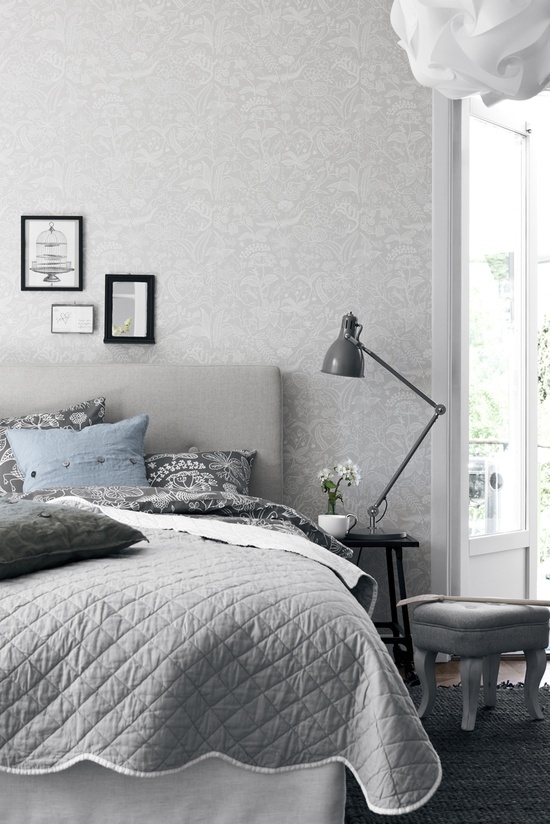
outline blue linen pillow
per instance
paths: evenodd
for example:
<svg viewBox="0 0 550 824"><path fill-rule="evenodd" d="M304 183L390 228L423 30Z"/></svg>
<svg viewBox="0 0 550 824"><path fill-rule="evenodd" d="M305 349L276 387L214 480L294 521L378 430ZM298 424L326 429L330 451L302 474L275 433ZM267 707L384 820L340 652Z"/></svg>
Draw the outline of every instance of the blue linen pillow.
<svg viewBox="0 0 550 824"><path fill-rule="evenodd" d="M143 414L115 423L89 427L80 431L60 429L42 430L7 430L6 434L18 464L24 475L23 493L28 493L40 489L70 486L75 487L102 486L148 486L144 461L144 441L149 419L147 415Z"/></svg>
<svg viewBox="0 0 550 824"><path fill-rule="evenodd" d="M41 429L60 428L80 430L88 426L103 423L105 412L105 398L101 397L84 402L76 404L66 409L55 412L34 413L23 416L0 418L0 496L21 493L23 489L23 475L15 459L6 435L6 429Z"/></svg>

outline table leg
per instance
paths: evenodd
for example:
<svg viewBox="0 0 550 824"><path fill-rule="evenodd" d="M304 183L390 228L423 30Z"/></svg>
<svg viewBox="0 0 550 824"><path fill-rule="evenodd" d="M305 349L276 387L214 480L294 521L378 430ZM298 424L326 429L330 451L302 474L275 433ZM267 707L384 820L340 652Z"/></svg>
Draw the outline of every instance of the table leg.
<svg viewBox="0 0 550 824"><path fill-rule="evenodd" d="M419 682L414 669L414 656L408 609L407 605L403 605L402 610L403 632L406 651L403 661L403 665L407 682L412 685ZM396 563L400 600L407 599L406 583L403 566L403 553L402 548L395 548ZM395 587L393 584L393 604L396 604L395 593ZM398 612L396 606L394 611Z"/></svg>
<svg viewBox="0 0 550 824"><path fill-rule="evenodd" d="M389 595L391 616L391 620L396 625L398 621L397 609L396 604L397 602L395 584L395 579L393 562L392 547L386 547L386 555L387 575Z"/></svg>
<svg viewBox="0 0 550 824"><path fill-rule="evenodd" d="M414 654L410 626L409 614L407 606L402 607L402 621L399 620L397 602L407 598L406 583L403 567L403 547L397 547L385 546L388 589L390 613L390 621L375 621L375 625L382 633L382 638L385 643L392 646L394 659L397 666L404 671L405 679L410 686L420 684L414 668ZM356 563L360 566L364 545L358 547L359 551ZM395 574L397 572L399 599L397 594ZM395 551L396 570L394 566L393 551ZM387 629L391 630L391 634L382 632Z"/></svg>

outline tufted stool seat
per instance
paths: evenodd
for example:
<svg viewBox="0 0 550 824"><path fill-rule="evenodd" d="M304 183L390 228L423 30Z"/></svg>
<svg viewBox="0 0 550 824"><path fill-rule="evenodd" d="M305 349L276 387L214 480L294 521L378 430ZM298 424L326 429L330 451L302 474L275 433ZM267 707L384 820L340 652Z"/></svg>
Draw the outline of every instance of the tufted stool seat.
<svg viewBox="0 0 550 824"><path fill-rule="evenodd" d="M442 601L423 603L415 607L411 619L411 632L413 640L415 668L422 687L422 699L418 711L420 717L427 716L433 707L436 695L435 662L437 652L460 656L460 668L463 696L462 730L474 730L481 679L483 673L484 701L487 706L496 705L496 690L501 653L521 650L525 653L526 667L524 694L526 708L534 719L543 719L539 701L539 686L546 667L546 651L549 635L549 612L546 607L487 603Z"/></svg>

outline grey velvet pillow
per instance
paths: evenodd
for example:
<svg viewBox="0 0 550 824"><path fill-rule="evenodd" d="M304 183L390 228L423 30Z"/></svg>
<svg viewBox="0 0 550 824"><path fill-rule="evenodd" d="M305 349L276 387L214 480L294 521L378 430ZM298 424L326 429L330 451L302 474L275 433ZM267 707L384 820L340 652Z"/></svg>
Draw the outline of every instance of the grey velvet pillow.
<svg viewBox="0 0 550 824"><path fill-rule="evenodd" d="M252 462L257 451L237 450L225 451L150 454L145 456L145 465L148 483L152 486L177 489L192 493L224 492L228 486L240 494L247 495L250 481Z"/></svg>
<svg viewBox="0 0 550 824"><path fill-rule="evenodd" d="M140 531L130 526L118 522L100 513L67 506L46 504L12 498L0 500L0 579L10 578L63 564L67 562L104 556L113 552L124 549L144 539Z"/></svg>
<svg viewBox="0 0 550 824"><path fill-rule="evenodd" d="M35 413L24 416L18 416L0 419L0 496L23 492L24 475L17 463L6 435L6 429L69 429L80 430L86 427L103 422L105 413L105 398L101 397L74 405L58 412Z"/></svg>

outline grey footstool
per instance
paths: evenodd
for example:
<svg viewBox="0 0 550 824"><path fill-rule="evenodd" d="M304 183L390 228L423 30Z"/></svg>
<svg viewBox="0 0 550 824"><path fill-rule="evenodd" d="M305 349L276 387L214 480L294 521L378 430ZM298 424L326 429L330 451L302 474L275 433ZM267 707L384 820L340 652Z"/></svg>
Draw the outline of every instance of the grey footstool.
<svg viewBox="0 0 550 824"><path fill-rule="evenodd" d="M481 678L483 672L484 700L487 707L496 705L496 690L501 652L524 651L526 660L526 671L524 693L526 708L534 719L543 719L539 701L539 686L546 667L546 651L549 635L549 611L546 607L536 606L443 601L421 604L415 607L410 621L414 648L415 668L422 687L422 699L418 711L420 717L427 716L433 707L436 695L435 660L438 652L460 656L460 668L463 696L462 730L474 730Z"/></svg>

